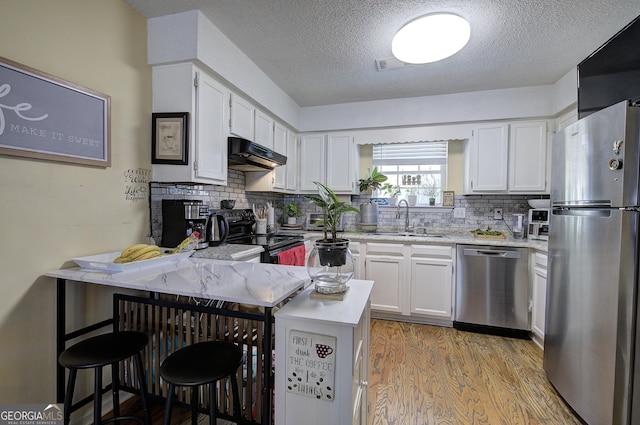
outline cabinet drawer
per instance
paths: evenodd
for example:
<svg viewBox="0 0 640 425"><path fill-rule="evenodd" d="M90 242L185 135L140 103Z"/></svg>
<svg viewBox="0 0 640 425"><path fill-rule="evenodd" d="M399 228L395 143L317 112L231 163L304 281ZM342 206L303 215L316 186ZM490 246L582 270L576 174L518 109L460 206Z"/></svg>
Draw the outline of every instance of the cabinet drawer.
<svg viewBox="0 0 640 425"><path fill-rule="evenodd" d="M379 243L371 242L367 244L367 255L372 254L377 255L381 255L404 256L404 244L388 243Z"/></svg>
<svg viewBox="0 0 640 425"><path fill-rule="evenodd" d="M451 259L453 256L453 246L447 245L419 245L415 244L411 246L411 253L412 257L425 257L436 258Z"/></svg>
<svg viewBox="0 0 640 425"><path fill-rule="evenodd" d="M534 262L535 266L541 267L545 269L547 268L547 262L548 256L542 253L536 252L534 256Z"/></svg>

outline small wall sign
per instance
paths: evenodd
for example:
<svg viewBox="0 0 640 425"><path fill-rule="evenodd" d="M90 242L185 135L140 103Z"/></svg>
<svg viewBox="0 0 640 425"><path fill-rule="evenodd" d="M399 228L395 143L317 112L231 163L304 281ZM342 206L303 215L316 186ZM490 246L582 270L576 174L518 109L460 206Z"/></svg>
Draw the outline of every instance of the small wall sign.
<svg viewBox="0 0 640 425"><path fill-rule="evenodd" d="M75 163L103 167L110 167L110 100L109 96L1 57L0 58L0 154L7 155Z"/></svg>
<svg viewBox="0 0 640 425"><path fill-rule="evenodd" d="M443 191L443 198L442 205L445 206L454 206L455 202L455 192L453 191Z"/></svg>
<svg viewBox="0 0 640 425"><path fill-rule="evenodd" d="M287 392L327 401L333 401L335 390L335 381L336 337L305 332L295 330L291 330L288 337L287 377Z"/></svg>

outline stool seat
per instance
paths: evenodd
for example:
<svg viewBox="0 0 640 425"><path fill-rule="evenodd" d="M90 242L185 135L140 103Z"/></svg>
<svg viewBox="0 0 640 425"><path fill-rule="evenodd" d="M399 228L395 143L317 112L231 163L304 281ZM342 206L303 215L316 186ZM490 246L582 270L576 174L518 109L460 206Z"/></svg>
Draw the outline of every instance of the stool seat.
<svg viewBox="0 0 640 425"><path fill-rule="evenodd" d="M191 397L192 425L198 425L198 387L209 384L209 425L216 425L217 409L215 383L229 376L232 389L234 419L237 424L241 424L242 420L239 389L236 375L237 369L243 364L243 352L238 346L231 342L215 341L208 341L189 345L176 351L164 360L160 367L160 375L169 384L165 414L164 425L170 425L172 403L176 386L191 387Z"/></svg>
<svg viewBox="0 0 640 425"><path fill-rule="evenodd" d="M208 384L228 376L236 371L243 361L243 354L240 348L234 344L220 341L211 341L193 344L176 351L163 362L160 368L160 374L166 381L178 386L192 386Z"/></svg>
<svg viewBox="0 0 640 425"><path fill-rule="evenodd" d="M60 364L66 368L85 369L108 365L132 357L146 346L148 338L144 333L129 331L122 331L97 336L84 340L66 349L59 357Z"/></svg>
<svg viewBox="0 0 640 425"><path fill-rule="evenodd" d="M94 413L93 421L94 425L99 425L109 422L117 422L121 420L137 420L145 425L151 425L151 419L147 401L147 391L144 367L141 354L148 342L148 337L144 333L131 331L121 331L95 336L79 342L63 351L58 358L59 363L69 370L69 375L64 403L64 425L69 425L71 412L80 406L73 406L73 397L77 373L80 369L94 369ZM143 417L131 416L120 416L119 403L119 362L132 357L135 361L135 367L143 408ZM113 418L102 421L102 369L111 364L112 380Z"/></svg>

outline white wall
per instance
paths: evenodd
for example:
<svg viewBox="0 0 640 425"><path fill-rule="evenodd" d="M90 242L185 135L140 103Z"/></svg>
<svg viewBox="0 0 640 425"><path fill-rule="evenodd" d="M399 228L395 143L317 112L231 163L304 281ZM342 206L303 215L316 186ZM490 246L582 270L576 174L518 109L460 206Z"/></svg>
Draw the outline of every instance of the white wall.
<svg viewBox="0 0 640 425"><path fill-rule="evenodd" d="M150 170L151 69L146 62L147 53L146 19L120 0L87 1L83 0L0 0L0 56L23 64L111 96L111 133L112 165L106 169L51 161L35 160L0 155L0 271L0 402L5 403L46 403L55 401L55 279L42 277L46 271L71 266L70 258L118 250L144 239L148 231L149 204L144 197L138 201L127 200L127 170ZM90 285L77 285L70 289L70 309L87 321L111 312L110 292Z"/></svg>

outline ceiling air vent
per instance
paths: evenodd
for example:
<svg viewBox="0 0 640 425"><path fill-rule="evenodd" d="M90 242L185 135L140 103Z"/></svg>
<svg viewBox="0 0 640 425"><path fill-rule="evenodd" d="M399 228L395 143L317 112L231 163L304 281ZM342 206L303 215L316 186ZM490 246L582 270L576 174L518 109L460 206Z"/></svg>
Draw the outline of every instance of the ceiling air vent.
<svg viewBox="0 0 640 425"><path fill-rule="evenodd" d="M375 60L377 69L379 71L383 71L396 69L405 68L413 65L406 63L399 60L394 57L389 57L391 58L377 59Z"/></svg>

